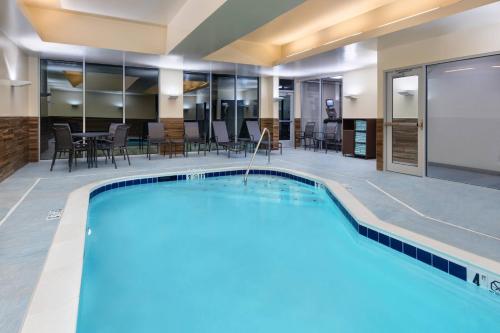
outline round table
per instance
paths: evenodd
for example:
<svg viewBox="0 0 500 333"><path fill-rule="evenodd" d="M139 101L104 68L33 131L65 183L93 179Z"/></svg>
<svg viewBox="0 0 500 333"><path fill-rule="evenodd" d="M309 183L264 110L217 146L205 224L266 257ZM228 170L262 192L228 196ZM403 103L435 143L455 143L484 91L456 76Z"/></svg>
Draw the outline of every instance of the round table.
<svg viewBox="0 0 500 333"><path fill-rule="evenodd" d="M110 132L87 132L83 133L72 133L72 137L81 138L88 140L87 149L87 155L88 167L90 168L94 167L98 168L97 161L97 139L110 136Z"/></svg>

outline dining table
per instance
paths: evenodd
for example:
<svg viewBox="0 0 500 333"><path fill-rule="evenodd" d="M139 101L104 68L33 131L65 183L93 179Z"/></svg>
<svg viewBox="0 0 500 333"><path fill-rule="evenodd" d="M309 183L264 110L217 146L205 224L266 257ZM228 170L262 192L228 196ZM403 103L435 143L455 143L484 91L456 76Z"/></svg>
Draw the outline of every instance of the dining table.
<svg viewBox="0 0 500 333"><path fill-rule="evenodd" d="M98 139L109 138L111 134L108 132L83 132L79 133L72 133L72 137L84 139L87 143L87 158L88 168L98 167L97 158L97 147L98 149L97 143Z"/></svg>

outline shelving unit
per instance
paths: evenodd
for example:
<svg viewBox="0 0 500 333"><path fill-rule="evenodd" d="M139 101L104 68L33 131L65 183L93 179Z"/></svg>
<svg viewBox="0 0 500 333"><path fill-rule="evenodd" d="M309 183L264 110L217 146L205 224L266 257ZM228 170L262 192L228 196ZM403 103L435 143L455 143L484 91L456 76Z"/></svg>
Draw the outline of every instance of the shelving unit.
<svg viewBox="0 0 500 333"><path fill-rule="evenodd" d="M376 146L376 119L344 119L343 124L343 136L342 153L347 156L370 159L371 158L375 158L376 154L375 148Z"/></svg>

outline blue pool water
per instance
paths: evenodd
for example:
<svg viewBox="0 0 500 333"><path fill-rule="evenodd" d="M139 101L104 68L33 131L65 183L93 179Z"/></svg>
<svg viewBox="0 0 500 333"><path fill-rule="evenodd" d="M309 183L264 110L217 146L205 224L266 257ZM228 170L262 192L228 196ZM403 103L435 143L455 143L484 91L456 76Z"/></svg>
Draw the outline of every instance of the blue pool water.
<svg viewBox="0 0 500 333"><path fill-rule="evenodd" d="M247 187L242 186L242 176L232 176L193 181L167 182L126 187L102 193L91 200L88 225L92 232L86 238L84 264L77 333L121 332L167 332L184 333L329 332L500 332L500 302L499 297L357 234L324 190L286 179L268 176L251 176Z"/></svg>

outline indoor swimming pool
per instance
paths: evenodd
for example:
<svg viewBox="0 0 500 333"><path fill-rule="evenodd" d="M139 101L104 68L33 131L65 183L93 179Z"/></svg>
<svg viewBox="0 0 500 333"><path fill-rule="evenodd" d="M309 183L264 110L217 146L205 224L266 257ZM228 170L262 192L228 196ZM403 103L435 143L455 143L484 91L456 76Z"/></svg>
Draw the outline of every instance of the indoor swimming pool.
<svg viewBox="0 0 500 333"><path fill-rule="evenodd" d="M78 333L127 332L253 332L500 332L500 297L452 275L360 234L341 207L334 202L325 188L286 178L267 175L251 175L247 186L243 186L241 175L163 182L158 179L146 184L132 184L92 195L89 208L77 328Z"/></svg>

